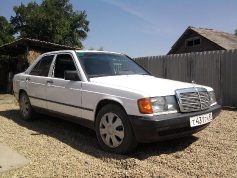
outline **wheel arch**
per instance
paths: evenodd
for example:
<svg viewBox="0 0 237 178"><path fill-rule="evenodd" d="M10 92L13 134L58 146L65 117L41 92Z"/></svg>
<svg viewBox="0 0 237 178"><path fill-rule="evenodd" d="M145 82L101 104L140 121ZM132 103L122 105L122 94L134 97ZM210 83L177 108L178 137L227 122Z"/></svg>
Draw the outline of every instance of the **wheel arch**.
<svg viewBox="0 0 237 178"><path fill-rule="evenodd" d="M18 96L18 100L19 100L22 93L25 92L27 95L27 93L24 89L20 89L19 92Z"/></svg>
<svg viewBox="0 0 237 178"><path fill-rule="evenodd" d="M95 114L94 118L95 116L95 120L96 122L96 118L100 110L105 106L109 104L113 104L117 105L123 109L126 114L127 114L127 113L121 102L120 102L116 100L108 99L104 99L100 101L99 102L96 107Z"/></svg>

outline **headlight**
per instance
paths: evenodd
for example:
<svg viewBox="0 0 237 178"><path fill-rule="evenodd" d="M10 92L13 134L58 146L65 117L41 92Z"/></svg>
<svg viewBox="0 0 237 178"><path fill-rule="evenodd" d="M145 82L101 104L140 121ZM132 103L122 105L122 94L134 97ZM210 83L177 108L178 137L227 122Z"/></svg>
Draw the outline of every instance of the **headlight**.
<svg viewBox="0 0 237 178"><path fill-rule="evenodd" d="M165 98L166 97L153 97L155 98L151 98L151 102L154 114L155 113L156 113L164 111L166 103Z"/></svg>
<svg viewBox="0 0 237 178"><path fill-rule="evenodd" d="M144 114L153 114L151 113L157 114L161 114L172 113L177 112L177 102L174 96L164 96L166 97L161 96L163 97L158 97L146 98L138 100L138 103L139 111Z"/></svg>
<svg viewBox="0 0 237 178"><path fill-rule="evenodd" d="M216 99L214 91L210 91L209 93L210 105L211 106L215 104L216 104Z"/></svg>

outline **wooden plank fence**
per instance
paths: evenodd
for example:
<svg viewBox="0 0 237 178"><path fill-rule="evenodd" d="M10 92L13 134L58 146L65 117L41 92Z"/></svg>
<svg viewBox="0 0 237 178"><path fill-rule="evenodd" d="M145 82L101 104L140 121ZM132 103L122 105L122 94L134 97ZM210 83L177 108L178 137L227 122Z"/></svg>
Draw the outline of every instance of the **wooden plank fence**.
<svg viewBox="0 0 237 178"><path fill-rule="evenodd" d="M200 84L212 87L215 91L218 103L224 106L237 107L237 49L229 50L211 51L191 53L168 55L161 56L141 57L133 59L145 68L153 75L157 77L176 80L186 82L190 82L193 80L198 84Z"/></svg>

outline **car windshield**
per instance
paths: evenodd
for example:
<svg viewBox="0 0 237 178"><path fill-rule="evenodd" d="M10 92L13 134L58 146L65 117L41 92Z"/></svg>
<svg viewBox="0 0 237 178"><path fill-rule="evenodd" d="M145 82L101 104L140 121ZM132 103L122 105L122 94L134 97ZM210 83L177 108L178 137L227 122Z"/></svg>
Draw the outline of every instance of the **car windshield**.
<svg viewBox="0 0 237 178"><path fill-rule="evenodd" d="M109 53L97 53L93 52L89 53L88 52L84 53L80 52L81 53L77 53L79 60L89 78L106 76L123 75L150 75L146 70L141 67L135 62L131 59L125 55Z"/></svg>

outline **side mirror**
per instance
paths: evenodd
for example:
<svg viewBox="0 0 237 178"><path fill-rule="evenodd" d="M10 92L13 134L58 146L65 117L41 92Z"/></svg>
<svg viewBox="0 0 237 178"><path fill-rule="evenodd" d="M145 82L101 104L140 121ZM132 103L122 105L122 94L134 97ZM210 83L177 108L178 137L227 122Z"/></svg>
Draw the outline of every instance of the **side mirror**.
<svg viewBox="0 0 237 178"><path fill-rule="evenodd" d="M80 81L80 79L77 73L77 71L65 70L64 72L65 80Z"/></svg>

